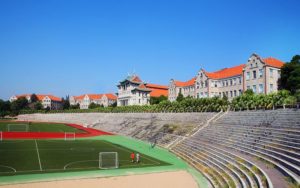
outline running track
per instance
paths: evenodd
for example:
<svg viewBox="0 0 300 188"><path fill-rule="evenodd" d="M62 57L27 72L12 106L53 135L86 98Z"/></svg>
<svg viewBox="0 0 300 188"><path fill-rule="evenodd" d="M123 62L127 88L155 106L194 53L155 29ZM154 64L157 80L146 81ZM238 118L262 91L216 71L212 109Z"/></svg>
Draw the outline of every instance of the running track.
<svg viewBox="0 0 300 188"><path fill-rule="evenodd" d="M57 132L3 132L2 138L5 139L50 139L61 138L65 138L65 133ZM88 128L75 124L64 124L68 126L69 126L85 131L85 133L75 133L77 139L78 138L89 137L105 135L113 135L113 134L106 132L90 128Z"/></svg>

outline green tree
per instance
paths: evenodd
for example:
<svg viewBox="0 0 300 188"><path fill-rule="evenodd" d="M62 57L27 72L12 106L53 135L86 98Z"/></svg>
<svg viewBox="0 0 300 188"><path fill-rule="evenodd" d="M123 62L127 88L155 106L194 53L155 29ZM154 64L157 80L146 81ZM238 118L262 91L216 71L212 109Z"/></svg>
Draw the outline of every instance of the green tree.
<svg viewBox="0 0 300 188"><path fill-rule="evenodd" d="M40 103L39 101L34 104L34 109L37 110L42 110L43 108L43 104L42 106L41 101Z"/></svg>
<svg viewBox="0 0 300 188"><path fill-rule="evenodd" d="M70 105L70 109L80 109L80 104L78 103L74 105Z"/></svg>
<svg viewBox="0 0 300 188"><path fill-rule="evenodd" d="M3 117L10 114L10 109L11 111L10 106L10 102L8 101L4 101L0 99L0 117Z"/></svg>
<svg viewBox="0 0 300 188"><path fill-rule="evenodd" d="M33 93L30 98L30 102L33 103L37 102L38 100L38 99L37 95Z"/></svg>
<svg viewBox="0 0 300 188"><path fill-rule="evenodd" d="M279 88L280 90L285 89L291 91L293 95L294 94L298 91L300 90L300 55L295 55L290 62L287 63L283 65L283 66L281 69L281 76L278 82L279 84Z"/></svg>
<svg viewBox="0 0 300 188"><path fill-rule="evenodd" d="M151 105L158 104L163 101L168 100L169 99L165 96L162 95L158 97L150 97L150 103Z"/></svg>
<svg viewBox="0 0 300 188"><path fill-rule="evenodd" d="M176 99L177 102L180 102L184 100L184 97L182 93L179 93Z"/></svg>
<svg viewBox="0 0 300 188"><path fill-rule="evenodd" d="M62 107L65 111L65 109L70 109L70 107L69 96L66 96L66 99L62 98Z"/></svg>
<svg viewBox="0 0 300 188"><path fill-rule="evenodd" d="M17 115L21 109L22 110L28 108L28 100L24 97L20 97L22 98L19 98L11 103L11 109L12 115Z"/></svg>
<svg viewBox="0 0 300 188"><path fill-rule="evenodd" d="M97 104L93 102L89 104L89 107L88 107L89 109L95 109L95 108L98 108L101 107L101 105ZM103 105L102 106L103 106Z"/></svg>

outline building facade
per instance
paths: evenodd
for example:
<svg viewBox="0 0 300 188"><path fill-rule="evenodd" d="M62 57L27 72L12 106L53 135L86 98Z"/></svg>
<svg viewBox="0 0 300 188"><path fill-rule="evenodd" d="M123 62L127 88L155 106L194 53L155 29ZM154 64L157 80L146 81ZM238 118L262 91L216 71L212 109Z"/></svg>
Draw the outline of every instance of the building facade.
<svg viewBox="0 0 300 188"><path fill-rule="evenodd" d="M36 94L37 97L39 102L43 105L43 108L47 108L47 107L51 109L52 110L57 110L62 109L62 102L61 98L51 95L40 94ZM31 103L31 95L33 94L25 94L21 95L15 95L10 97L10 102L12 102L18 99L19 98L23 97L27 99L29 103L30 101Z"/></svg>
<svg viewBox="0 0 300 188"><path fill-rule="evenodd" d="M172 79L171 80L169 84L169 88L168 99L171 101L175 101L180 92L181 93L182 93L184 97L189 97L187 96L194 97L195 97L195 83L196 77L193 78L189 80L184 82L180 81L179 81Z"/></svg>
<svg viewBox="0 0 300 188"><path fill-rule="evenodd" d="M162 95L167 97L168 95L168 88L169 87L160 85L148 83L143 82L137 75L131 75L133 76L129 76L117 85L118 89L118 94L117 105L119 106L140 105L149 105L150 103L150 97L158 97Z"/></svg>
<svg viewBox="0 0 300 188"><path fill-rule="evenodd" d="M106 93L108 94L85 94L78 96L70 96L69 99L70 105L75 105L79 104L80 109L88 109L90 104L93 103L97 104L102 105L105 107L107 107L113 105L116 101L117 103L117 96L111 93Z"/></svg>
<svg viewBox="0 0 300 188"><path fill-rule="evenodd" d="M182 93L184 97L189 96L196 98L211 97L217 96L218 97L222 97L227 96L230 101L235 97L240 95L248 89L252 89L256 94L260 93L267 94L272 92L277 91L278 86L277 82L280 77L280 68L285 64L281 61L274 58L262 58L256 54L252 54L248 60L246 64L242 64L237 66L226 68L213 72L208 72L201 68L200 70L195 78L194 84L185 82L176 81L172 79L170 83L169 90L169 101L175 101L179 93Z"/></svg>

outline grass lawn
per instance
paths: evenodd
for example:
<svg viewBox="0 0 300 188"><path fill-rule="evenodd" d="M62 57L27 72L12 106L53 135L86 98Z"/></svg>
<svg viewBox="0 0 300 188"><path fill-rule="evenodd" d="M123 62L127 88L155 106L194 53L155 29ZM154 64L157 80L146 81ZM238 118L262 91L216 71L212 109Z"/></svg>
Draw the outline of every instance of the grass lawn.
<svg viewBox="0 0 300 188"><path fill-rule="evenodd" d="M60 123L47 123L29 122L31 123L8 121L0 121L0 131L20 132L24 131L29 132L68 132L81 133L85 133L85 131ZM28 130L26 130L27 128L28 125Z"/></svg>
<svg viewBox="0 0 300 188"><path fill-rule="evenodd" d="M119 168L137 168L144 167L168 165L169 164L143 154L141 154L141 163L131 163L129 155L133 150L102 140L91 140L87 139L79 140L59 140L53 139L51 140L6 140L0 141L0 176L22 174L56 172L73 171L92 170L99 169L99 152L118 152ZM5 128L5 124L2 124ZM51 126L54 124L48 124Z"/></svg>

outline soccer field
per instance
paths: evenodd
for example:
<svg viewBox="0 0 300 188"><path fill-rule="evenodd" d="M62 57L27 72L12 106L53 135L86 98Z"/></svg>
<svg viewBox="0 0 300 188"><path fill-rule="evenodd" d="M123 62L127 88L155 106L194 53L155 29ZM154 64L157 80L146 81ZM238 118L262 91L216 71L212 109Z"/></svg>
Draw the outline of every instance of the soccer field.
<svg viewBox="0 0 300 188"><path fill-rule="evenodd" d="M141 154L141 163L132 163L130 160L130 153L135 151L106 141L100 140L91 140L87 139L77 140L54 140L6 140L0 141L0 176L35 173L72 171L93 170L99 169L99 152L118 152L119 168L134 168L156 166L168 165L168 163L163 162L148 156Z"/></svg>
<svg viewBox="0 0 300 188"><path fill-rule="evenodd" d="M20 132L69 132L80 133L84 133L85 131L60 123L51 123L27 122L2 122L0 121L0 131Z"/></svg>

